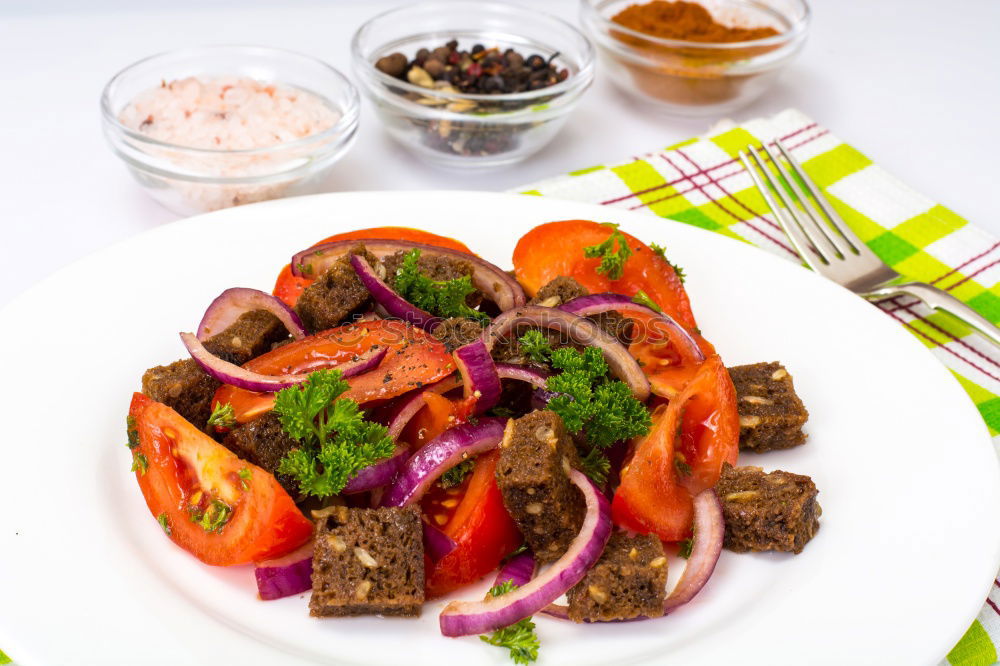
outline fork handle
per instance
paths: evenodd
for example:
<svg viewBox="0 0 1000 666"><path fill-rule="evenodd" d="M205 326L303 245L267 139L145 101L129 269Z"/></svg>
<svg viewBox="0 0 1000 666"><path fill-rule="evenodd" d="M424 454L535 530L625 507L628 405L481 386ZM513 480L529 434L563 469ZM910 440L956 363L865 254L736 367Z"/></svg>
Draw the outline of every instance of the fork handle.
<svg viewBox="0 0 1000 666"><path fill-rule="evenodd" d="M1000 329L991 322L964 303L947 292L928 284L919 282L908 282L899 284L881 287L865 294L865 298L875 301L904 294L917 298L929 307L946 312L960 320L981 334L995 345L1000 347Z"/></svg>

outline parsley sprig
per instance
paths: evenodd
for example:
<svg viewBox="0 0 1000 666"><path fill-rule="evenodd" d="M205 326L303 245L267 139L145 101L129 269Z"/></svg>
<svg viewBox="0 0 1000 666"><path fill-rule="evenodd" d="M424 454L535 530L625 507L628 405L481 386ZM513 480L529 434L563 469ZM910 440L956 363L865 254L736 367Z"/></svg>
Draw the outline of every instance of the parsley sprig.
<svg viewBox="0 0 1000 666"><path fill-rule="evenodd" d="M351 477L363 468L391 455L394 446L385 426L365 420L357 403L349 398L337 398L349 388L340 370L317 370L302 384L277 392L274 409L286 433L302 445L287 453L280 463L278 471L295 478L302 493L322 498L339 493Z"/></svg>
<svg viewBox="0 0 1000 666"><path fill-rule="evenodd" d="M633 302L647 307L658 313L662 314L663 312L662 308L646 294L643 290L639 290L632 298Z"/></svg>
<svg viewBox="0 0 1000 666"><path fill-rule="evenodd" d="M208 427L231 428L236 424L235 412L233 406L229 403L217 403L213 408L207 423Z"/></svg>
<svg viewBox="0 0 1000 666"><path fill-rule="evenodd" d="M559 415L569 431L574 433L582 431L592 448L581 460L584 472L599 484L605 482L609 464L602 451L618 441L647 434L651 426L651 419L645 405L635 398L626 383L608 378L609 369L600 349L591 346L581 352L569 347L553 350L547 345L534 344L539 340L528 332L519 338L522 348L530 346L560 372L547 380L547 389L558 394L549 401L547 407Z"/></svg>
<svg viewBox="0 0 1000 666"><path fill-rule="evenodd" d="M473 459L467 459L455 465L445 472L439 479L439 484L442 488L446 489L458 486L462 484L468 474L473 468L475 463Z"/></svg>
<svg viewBox="0 0 1000 666"><path fill-rule="evenodd" d="M624 236L618 229L618 224L604 224L612 229L611 235L602 243L584 248L584 257L589 258L601 258L601 262L596 269L597 273L605 275L610 279L617 280L622 277L625 263L633 253Z"/></svg>
<svg viewBox="0 0 1000 666"><path fill-rule="evenodd" d="M529 618L525 618L516 623L495 631L489 636L481 635L480 639L485 642L498 647L508 648L511 660L516 664L525 665L537 660L540 644L535 629L535 623ZM513 582L508 580L503 583L492 587L489 592L490 596L498 597L511 591L517 587Z"/></svg>
<svg viewBox="0 0 1000 666"><path fill-rule="evenodd" d="M669 264L674 271L682 285L685 283L686 277L684 270L679 266L671 262L666 256L664 247L652 242L650 246L653 252Z"/></svg>
<svg viewBox="0 0 1000 666"><path fill-rule="evenodd" d="M419 264L420 250L415 248L406 253L395 275L394 286L399 295L414 305L434 315L445 318L456 317L468 318L484 323L490 322L489 316L468 306L465 299L476 290L468 275L449 280L437 281L427 277L420 271Z"/></svg>

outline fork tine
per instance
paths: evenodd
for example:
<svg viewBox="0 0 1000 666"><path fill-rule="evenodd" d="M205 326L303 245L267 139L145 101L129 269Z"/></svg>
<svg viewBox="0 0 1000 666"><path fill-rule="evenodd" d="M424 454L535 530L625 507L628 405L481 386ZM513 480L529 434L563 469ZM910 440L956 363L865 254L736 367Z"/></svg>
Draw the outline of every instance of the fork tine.
<svg viewBox="0 0 1000 666"><path fill-rule="evenodd" d="M770 175L753 146L748 146L748 152L741 151L738 156L770 209L800 256L813 270L817 270L824 265L822 260L814 250L807 237L794 219L788 219L786 212L778 203L772 195L768 185L775 185ZM752 166L748 157L748 153L760 169L760 173Z"/></svg>
<svg viewBox="0 0 1000 666"><path fill-rule="evenodd" d="M748 146L749 150L753 153L761 169L765 174L769 183L774 190L775 195L785 209L786 214L801 231L816 255L820 258L823 263L828 265L838 255L829 243L821 244L803 221L802 216L791 197L786 195L786 191L781 182L782 178L779 170L777 175L767 170L764 161L755 147ZM773 161L773 156L767 152L768 157ZM767 151L766 147L762 145L763 150Z"/></svg>
<svg viewBox="0 0 1000 666"><path fill-rule="evenodd" d="M780 139L775 139L775 143L784 156L795 173L800 177L806 188L819 205L835 229L849 244L856 254L865 254L874 255L832 207L798 161L792 156L790 152L784 145Z"/></svg>
<svg viewBox="0 0 1000 666"><path fill-rule="evenodd" d="M842 238L833 232L805 194L795 178L787 170L779 157L768 147L766 143L762 143L762 148L801 204L805 214L802 218L797 217L798 222L803 225L803 229L812 242L814 246L821 249L828 259L835 257L843 258L846 252L850 251L849 247Z"/></svg>

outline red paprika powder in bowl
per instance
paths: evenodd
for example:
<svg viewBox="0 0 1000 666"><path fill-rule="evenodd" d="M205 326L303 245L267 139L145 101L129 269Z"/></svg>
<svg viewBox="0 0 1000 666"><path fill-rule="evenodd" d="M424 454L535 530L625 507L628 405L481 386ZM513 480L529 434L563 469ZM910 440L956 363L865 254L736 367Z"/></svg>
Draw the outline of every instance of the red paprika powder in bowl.
<svg viewBox="0 0 1000 666"><path fill-rule="evenodd" d="M598 46L605 71L619 88L631 95L675 115L714 115L726 113L747 104L761 94L775 81L781 70L800 51L806 36L810 14L805 0L704 0L697 2L662 0L582 0L582 22Z"/></svg>

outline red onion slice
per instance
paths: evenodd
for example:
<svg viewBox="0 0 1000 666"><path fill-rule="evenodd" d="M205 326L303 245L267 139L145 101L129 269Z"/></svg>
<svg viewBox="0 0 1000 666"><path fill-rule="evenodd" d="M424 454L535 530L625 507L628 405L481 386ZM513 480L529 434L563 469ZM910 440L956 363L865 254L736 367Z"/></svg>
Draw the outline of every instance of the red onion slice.
<svg viewBox="0 0 1000 666"><path fill-rule="evenodd" d="M587 316L613 310L623 313L632 312L642 314L650 319L654 326L658 324L663 328L654 332L667 337L676 344L682 354L698 362L704 361L705 356L690 332L665 313L659 313L649 307L635 302L627 296L613 293L600 293L578 297L562 305L559 309L581 316Z"/></svg>
<svg viewBox="0 0 1000 666"><path fill-rule="evenodd" d="M298 277L316 277L326 270L341 257L358 244L363 244L370 253L381 259L398 251L420 250L422 255L457 259L473 265L472 283L480 291L502 311L523 305L527 300L519 283L503 270L477 256L454 250L413 242L390 239L357 239L330 242L309 248L294 255L291 261L292 274Z"/></svg>
<svg viewBox="0 0 1000 666"><path fill-rule="evenodd" d="M407 301L386 284L375 272L367 260L359 255L351 255L350 262L363 286L368 290L372 297L390 317L394 317L415 325L427 331L432 330L441 320Z"/></svg>
<svg viewBox="0 0 1000 666"><path fill-rule="evenodd" d="M311 539L296 550L282 557L256 563L254 573L260 598L264 600L272 600L297 594L310 590L312 586L311 579L314 541Z"/></svg>
<svg viewBox="0 0 1000 666"><path fill-rule="evenodd" d="M265 310L275 315L286 327L294 339L298 340L306 336L306 331L298 315L290 308L277 298L265 292L248 288L232 288L224 291L209 305L197 329L197 339L204 341L221 332L237 321L242 314L256 310Z"/></svg>
<svg viewBox="0 0 1000 666"><path fill-rule="evenodd" d="M507 419L494 417L481 417L476 424L466 423L447 430L424 446L408 460L395 483L387 489L382 501L382 506L395 507L409 506L419 500L434 481L455 465L475 455L495 448L502 440Z"/></svg>
<svg viewBox="0 0 1000 666"><path fill-rule="evenodd" d="M402 399L396 410L389 419L388 426L388 434L397 441L408 422L427 404L424 398L426 392L431 392L442 394L459 387L463 384L458 376L451 376L415 392Z"/></svg>
<svg viewBox="0 0 1000 666"><path fill-rule="evenodd" d="M475 413L481 413L497 404L501 395L502 387L496 366L484 342L480 339L456 349L453 354L458 369L463 381L465 398L475 397Z"/></svg>
<svg viewBox="0 0 1000 666"><path fill-rule="evenodd" d="M518 587L523 586L529 582L534 575L536 567L536 562L532 552L526 551L513 557L504 564L500 569L494 581L493 586L497 586L509 581Z"/></svg>
<svg viewBox="0 0 1000 666"><path fill-rule="evenodd" d="M396 477L409 455L409 446L401 445L396 447L392 455L361 470L347 482L341 492L343 494L354 494L371 490L389 484Z"/></svg>
<svg viewBox="0 0 1000 666"><path fill-rule="evenodd" d="M456 542L439 529L423 521L423 532L424 550L432 562L437 562L454 550L457 546Z"/></svg>
<svg viewBox="0 0 1000 666"><path fill-rule="evenodd" d="M567 336L576 343L586 346L594 346L600 348L613 374L628 385L636 399L644 402L650 395L650 386L649 381L636 361L622 344L602 330L591 321L575 314L558 309L539 306L526 306L501 313L484 332L483 340L490 351L499 340L509 335L513 335L519 325L524 324L555 331Z"/></svg>
<svg viewBox="0 0 1000 666"><path fill-rule="evenodd" d="M182 341L192 357L205 372L220 382L244 389L257 392L275 392L305 382L308 378L308 374L268 375L253 372L212 355L192 333L179 333ZM335 366L342 371L342 376L346 378L372 370L380 364L387 354L388 347L375 346L354 360Z"/></svg>
<svg viewBox="0 0 1000 666"><path fill-rule="evenodd" d="M550 373L546 370L541 369L529 366L510 364L497 363L495 365L498 376L502 379L509 379L523 381L531 384L540 390L545 390Z"/></svg>
<svg viewBox="0 0 1000 666"><path fill-rule="evenodd" d="M721 504L712 488L698 494L694 499L694 533L691 553L684 570L674 589L664 601L664 616L690 601L704 586L714 571L722 550L725 527ZM547 615L560 619L569 620L568 607L560 604L550 604L542 612ZM652 618L641 616L627 620L615 620L615 622L648 620Z"/></svg>
<svg viewBox="0 0 1000 666"><path fill-rule="evenodd" d="M669 613L691 600L704 586L714 571L723 547L725 527L722 506L713 489L709 488L694 496L694 509L692 550L683 573L677 584L664 603L664 614Z"/></svg>
<svg viewBox="0 0 1000 666"><path fill-rule="evenodd" d="M570 479L582 492L586 502L586 514L580 532L571 543L566 553L545 571L522 586L504 595L474 602L453 601L447 605L440 617L441 633L446 636L459 636L486 633L517 622L540 611L580 581L601 555L611 533L610 505L602 492L581 472L572 468L569 472Z"/></svg>

